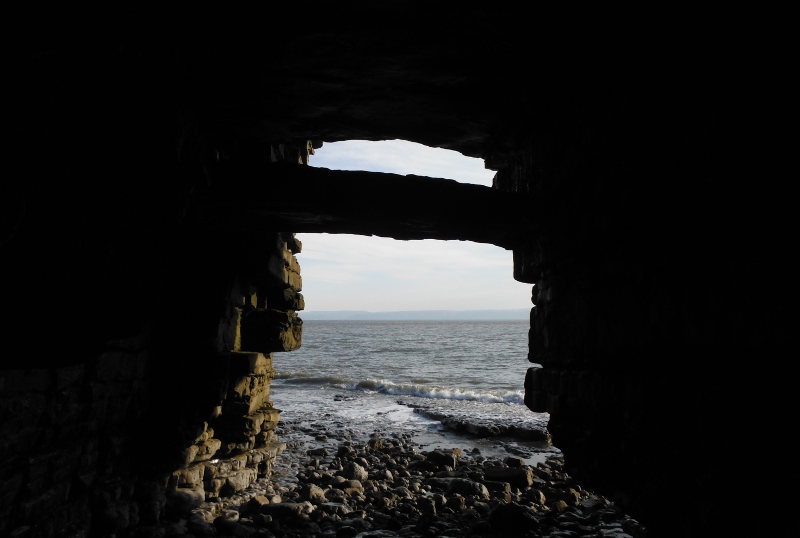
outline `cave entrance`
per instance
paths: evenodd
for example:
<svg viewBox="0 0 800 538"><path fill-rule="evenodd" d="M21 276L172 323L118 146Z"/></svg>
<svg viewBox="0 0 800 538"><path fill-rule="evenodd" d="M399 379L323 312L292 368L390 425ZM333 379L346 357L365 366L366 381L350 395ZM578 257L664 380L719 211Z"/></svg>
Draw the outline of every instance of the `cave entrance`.
<svg viewBox="0 0 800 538"><path fill-rule="evenodd" d="M374 434L408 436L419 448L458 447L476 457L519 455L533 464L548 456L546 437L547 414L530 413L523 403L530 304L530 287L512 279L512 253L494 245L463 241L401 241L389 238L342 234L300 234L306 311L299 313L304 320L302 348L292 352L276 354L274 363L277 373L272 385L272 400L283 412L281 437L295 444L305 443L308 450L328 449L332 453L340 442ZM495 172L485 170L482 160L405 141L352 141L324 145L307 164L326 168L442 177L490 186Z"/></svg>

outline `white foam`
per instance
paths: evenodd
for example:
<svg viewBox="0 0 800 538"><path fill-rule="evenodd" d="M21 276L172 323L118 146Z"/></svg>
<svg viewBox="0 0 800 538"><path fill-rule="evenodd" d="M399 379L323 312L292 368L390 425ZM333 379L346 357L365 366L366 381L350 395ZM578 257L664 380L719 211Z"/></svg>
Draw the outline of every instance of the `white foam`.
<svg viewBox="0 0 800 538"><path fill-rule="evenodd" d="M524 392L520 390L477 390L473 388L450 387L420 383L397 383L389 380L369 378L357 381L336 375L312 375L303 371L296 372L280 372L275 376L275 380L282 380L285 384L300 385L318 385L353 390L371 391L389 395L412 396L434 399L472 401L491 403L505 403L524 404Z"/></svg>
<svg viewBox="0 0 800 538"><path fill-rule="evenodd" d="M490 403L524 403L524 394L520 391L501 391L495 390L481 391L456 387L445 387L412 383L400 384L386 380L366 379L347 387L352 390L361 389L371 390L385 394L414 396L435 399L478 401Z"/></svg>

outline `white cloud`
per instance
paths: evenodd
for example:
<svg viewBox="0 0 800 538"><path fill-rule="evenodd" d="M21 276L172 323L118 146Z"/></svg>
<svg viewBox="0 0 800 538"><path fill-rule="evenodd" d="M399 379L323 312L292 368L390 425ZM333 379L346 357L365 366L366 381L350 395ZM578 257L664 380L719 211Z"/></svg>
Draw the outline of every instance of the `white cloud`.
<svg viewBox="0 0 800 538"><path fill-rule="evenodd" d="M457 241L401 241L377 237L319 234L302 234L297 237L303 241L303 252L299 255L308 310L360 310L377 311L441 309L450 310L530 308L530 285L516 282L512 277L512 253L495 246ZM454 179L462 182L490 185L494 172L483 169L483 160L465 157L459 153L396 140L381 142L353 141L325 144L311 159L311 165L334 169L359 170L424 175Z"/></svg>

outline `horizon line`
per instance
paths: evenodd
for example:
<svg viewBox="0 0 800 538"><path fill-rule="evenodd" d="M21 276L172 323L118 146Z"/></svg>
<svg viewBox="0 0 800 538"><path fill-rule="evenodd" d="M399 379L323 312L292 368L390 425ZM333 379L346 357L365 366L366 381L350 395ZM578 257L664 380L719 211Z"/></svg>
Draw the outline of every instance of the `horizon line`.
<svg viewBox="0 0 800 538"><path fill-rule="evenodd" d="M459 320L522 320L529 319L529 309L484 309L482 310L420 310L388 311L373 312L362 310L316 311L300 312L300 318L308 320L327 320L331 321L354 320Z"/></svg>
<svg viewBox="0 0 800 538"><path fill-rule="evenodd" d="M298 312L309 313L346 312L382 313L409 312L486 312L490 311L494 312L521 311L521 310L528 311L528 308L514 308L512 309L466 309L462 310L450 309L438 309L416 310L382 310L378 311L362 310L310 310L306 309Z"/></svg>

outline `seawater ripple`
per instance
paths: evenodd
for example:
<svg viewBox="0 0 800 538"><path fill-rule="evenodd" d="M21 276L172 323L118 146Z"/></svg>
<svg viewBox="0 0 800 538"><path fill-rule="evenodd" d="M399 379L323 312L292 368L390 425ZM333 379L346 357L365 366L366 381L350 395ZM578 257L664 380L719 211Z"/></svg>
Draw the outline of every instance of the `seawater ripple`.
<svg viewBox="0 0 800 538"><path fill-rule="evenodd" d="M470 388L448 387L418 383L397 383L387 380L370 378L358 381L352 381L340 376L314 376L304 373L280 373L274 378L288 385L314 385L334 387L349 390L356 390L371 391L389 395L406 396L415 396L423 398L453 400L476 401L491 403L511 403L520 404L524 403L524 392L519 390L515 391L501 391L495 390L481 391Z"/></svg>
<svg viewBox="0 0 800 538"><path fill-rule="evenodd" d="M528 322L524 321L332 321L309 321L304 324L304 346L295 352L275 354L274 365L278 372L274 379L275 386L331 387L338 390L370 391L390 396L412 396L434 400L468 401L522 404L525 371L530 365L527 360L527 340Z"/></svg>

